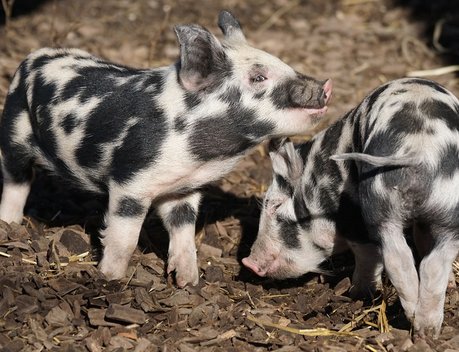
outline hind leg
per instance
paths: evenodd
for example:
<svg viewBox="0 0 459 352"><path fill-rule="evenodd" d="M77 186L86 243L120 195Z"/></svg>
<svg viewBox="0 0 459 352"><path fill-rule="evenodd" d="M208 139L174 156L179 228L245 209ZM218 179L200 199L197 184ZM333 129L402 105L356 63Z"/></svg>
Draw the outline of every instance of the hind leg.
<svg viewBox="0 0 459 352"><path fill-rule="evenodd" d="M13 181L7 180L4 179L2 196L0 206L0 219L8 223L14 222L20 224L21 224L23 217L23 211L28 195L30 191L31 183L17 183Z"/></svg>
<svg viewBox="0 0 459 352"><path fill-rule="evenodd" d="M0 124L0 145L2 157L1 163L3 175L3 189L0 206L0 219L8 223L12 222L21 223L23 216L23 210L30 190L33 177L33 154L31 148L33 134L29 116L26 106L25 99L25 90L22 81L19 81L19 72L15 76L16 85L12 84L5 102L3 114Z"/></svg>
<svg viewBox="0 0 459 352"><path fill-rule="evenodd" d="M33 175L31 159L22 153L15 155L15 160L8 154L4 153L2 162L3 182L3 188L0 206L0 219L9 223L14 222L20 224L22 221L24 208L28 196L30 192Z"/></svg>
<svg viewBox="0 0 459 352"><path fill-rule="evenodd" d="M385 269L391 282L398 292L399 298L408 319L413 320L418 299L419 285L419 281L414 258L411 250L404 237L402 225L396 222L387 222L381 225L376 229L372 229L377 231L381 242L382 255Z"/></svg>
<svg viewBox="0 0 459 352"><path fill-rule="evenodd" d="M453 263L459 251L459 241L454 239L455 236L445 230L437 229L438 235L442 237L437 242L433 249L422 259L419 269L420 282L418 302L416 308L414 324L414 328L421 336L433 333L434 338L439 336L443 319L443 314L446 291Z"/></svg>
<svg viewBox="0 0 459 352"><path fill-rule="evenodd" d="M14 222L18 224L22 224L23 215L23 211L28 195L30 191L30 184L17 184L8 182L4 182L3 191L1 199L0 210L0 219L8 223Z"/></svg>

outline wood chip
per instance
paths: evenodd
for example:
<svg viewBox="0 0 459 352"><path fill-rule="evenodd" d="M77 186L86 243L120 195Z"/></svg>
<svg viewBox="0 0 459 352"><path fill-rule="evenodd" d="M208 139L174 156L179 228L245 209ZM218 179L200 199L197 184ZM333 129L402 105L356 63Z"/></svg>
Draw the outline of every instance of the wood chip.
<svg viewBox="0 0 459 352"><path fill-rule="evenodd" d="M146 316L144 312L140 310L125 306L117 304L111 304L106 311L105 316L108 319L117 321L121 322L130 323L144 324L146 320Z"/></svg>

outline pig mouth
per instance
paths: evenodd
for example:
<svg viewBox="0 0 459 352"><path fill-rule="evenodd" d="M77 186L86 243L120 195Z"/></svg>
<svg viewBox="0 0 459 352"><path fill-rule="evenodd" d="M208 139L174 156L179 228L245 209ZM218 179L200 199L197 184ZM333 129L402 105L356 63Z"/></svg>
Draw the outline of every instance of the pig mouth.
<svg viewBox="0 0 459 352"><path fill-rule="evenodd" d="M325 105L324 107L316 109L310 108L305 108L304 111L307 115L315 117L318 117L324 115L328 109L327 105L326 107Z"/></svg>

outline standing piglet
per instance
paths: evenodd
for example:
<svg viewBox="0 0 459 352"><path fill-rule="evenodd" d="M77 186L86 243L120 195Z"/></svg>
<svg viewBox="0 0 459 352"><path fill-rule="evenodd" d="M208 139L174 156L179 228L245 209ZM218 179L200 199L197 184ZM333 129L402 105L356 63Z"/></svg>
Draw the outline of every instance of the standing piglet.
<svg viewBox="0 0 459 352"><path fill-rule="evenodd" d="M355 256L355 270L353 276L353 294L367 293L380 283L383 267L397 290L407 317L413 321L415 330L422 335L430 330L438 337L443 319L443 309L448 278L459 249L459 102L455 96L435 82L419 79L401 79L383 85L375 90L343 118L308 142L295 146L289 141L273 141L270 145L270 154L274 171L273 181L264 199L258 236L248 258L243 258L243 263L258 275L279 278L296 277L308 272L321 272L320 264L334 253L350 248ZM405 238L404 229L413 229L414 242L422 259L417 272L414 256Z"/></svg>
<svg viewBox="0 0 459 352"><path fill-rule="evenodd" d="M196 217L200 200L199 188L229 172L247 150L268 137L305 133L324 112L331 92L331 81L322 82L300 74L277 58L247 44L238 21L228 12L222 11L217 22L224 35L222 43L204 27L196 25L182 25L175 28L180 46L180 60L169 67L139 70L109 63L80 50L43 49L29 55L16 72L8 92L0 128L0 143L4 181L0 210L0 217L3 221L20 223L33 176L33 165L40 165L90 191L108 193L109 201L104 228L101 233L104 248L100 269L110 279L118 279L124 276L132 253L136 246L143 221L153 201L170 235L168 272L175 271L177 285L198 284L198 274L194 238Z"/></svg>

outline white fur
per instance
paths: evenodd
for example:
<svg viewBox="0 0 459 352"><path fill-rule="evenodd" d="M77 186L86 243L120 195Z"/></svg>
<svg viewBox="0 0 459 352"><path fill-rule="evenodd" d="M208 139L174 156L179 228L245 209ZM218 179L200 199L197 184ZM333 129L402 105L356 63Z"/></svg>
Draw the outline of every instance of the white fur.
<svg viewBox="0 0 459 352"><path fill-rule="evenodd" d="M0 219L4 221L9 223L14 222L20 224L22 223L23 211L31 186L29 183L19 184L13 183L7 179L9 178L4 176L6 175L4 168L3 170L4 180L3 189L0 206Z"/></svg>
<svg viewBox="0 0 459 352"><path fill-rule="evenodd" d="M158 96L154 97L159 106L167 112L166 116L168 117L170 123L172 123L174 118L179 115L184 113L187 109L185 103L183 99L183 89L178 85L176 74L170 74L166 76L164 85L162 93Z"/></svg>
<svg viewBox="0 0 459 352"><path fill-rule="evenodd" d="M431 251L421 262L419 270L420 279L419 298L416 308L415 316L414 329L422 334L426 333L428 329L432 329L434 333L434 337L439 337L441 326L443 319L443 310L445 299L445 294L453 262L455 260L459 250L459 241L450 239L453 237L443 233L444 234L437 234L445 239Z"/></svg>
<svg viewBox="0 0 459 352"><path fill-rule="evenodd" d="M14 133L14 135L10 137L17 143L21 144L23 143L27 143L27 138L31 135L32 131L32 128L30 122L29 115L27 111L23 111L15 118Z"/></svg>
<svg viewBox="0 0 459 352"><path fill-rule="evenodd" d="M459 171L456 171L451 178L447 177L437 177L433 182L432 191L430 195L426 201L426 205L430 208L445 214L447 214L455 209L459 201L459 194L458 190L459 180Z"/></svg>
<svg viewBox="0 0 459 352"><path fill-rule="evenodd" d="M409 319L413 319L418 298L419 286L419 281L412 252L405 239L402 226L394 223L381 224L378 236L382 242L382 253L385 269L392 283L397 290L400 300L406 315Z"/></svg>

